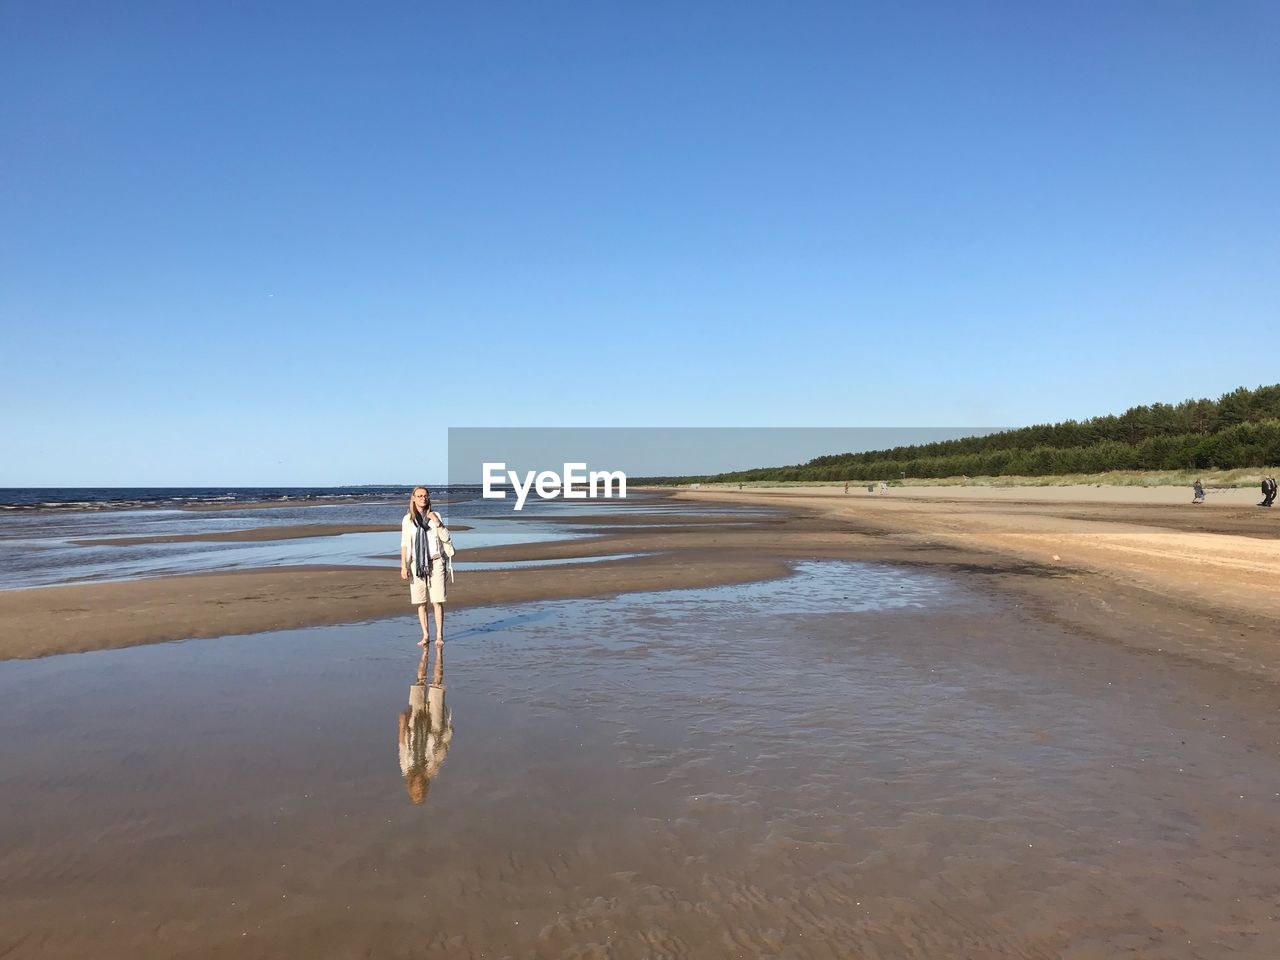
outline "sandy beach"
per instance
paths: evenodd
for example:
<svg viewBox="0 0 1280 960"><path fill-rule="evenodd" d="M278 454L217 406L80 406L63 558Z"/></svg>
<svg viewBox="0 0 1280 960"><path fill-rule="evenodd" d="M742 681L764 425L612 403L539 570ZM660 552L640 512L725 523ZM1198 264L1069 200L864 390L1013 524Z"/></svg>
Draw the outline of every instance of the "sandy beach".
<svg viewBox="0 0 1280 960"><path fill-rule="evenodd" d="M1172 960L1273 959L1277 943L1280 763L1273 683L1241 658L1232 621L1074 571L892 535L795 503L792 513L743 525L680 526L678 507L654 530L599 517L601 540L500 548L526 556L662 545L667 552L636 561L466 577L490 605L469 601L452 613L446 714L421 716L413 617L396 617L0 663L0 713L8 738L0 863L0 951L17 958L385 957L728 960L745 957L1095 960L1130 954ZM319 574L339 616L350 615L350 570L265 572L286 595ZM185 578L241 599L252 580L230 576ZM748 582L697 587L701 568ZM891 563L833 559L861 549ZM1162 634L1188 646L1152 655ZM779 573L774 554L807 554ZM608 590L594 599L536 599L591 591ZM371 571L370 594L395 573ZM628 592L646 576L659 592Z"/></svg>
<svg viewBox="0 0 1280 960"><path fill-rule="evenodd" d="M868 491L868 485L851 482L847 496L853 498L887 498L914 500L924 499L946 501L1009 503L1084 503L1159 506L1191 505L1192 491L1190 486L1165 486L1077 484L1017 485L978 484L970 485L945 484L929 485L907 483L891 487L883 494L877 489ZM1205 506L1253 507L1261 500L1258 486L1243 488L1217 488L1209 486ZM746 486L742 492L825 496L838 493L845 496L842 485L815 485L790 484L783 486ZM735 484L717 484L699 488L702 493L739 493Z"/></svg>
<svg viewBox="0 0 1280 960"><path fill-rule="evenodd" d="M382 524L314 524L264 527L218 532L148 536L77 539L69 540L71 544L82 546L121 546L200 542L256 542L300 539L314 537L330 537L353 533L387 533L391 539L397 532L396 528ZM451 529L461 533L472 528L462 524L455 524Z"/></svg>
<svg viewBox="0 0 1280 960"><path fill-rule="evenodd" d="M37 958L274 957L303 950L314 956L622 958L838 957L1103 959L1126 953L1184 960L1273 959L1277 946L1280 769L1274 695L1280 672L1275 585L1278 518L1263 510L1059 499L854 497L823 490L688 491L623 506L512 520L507 543L469 549L450 598L446 714L423 713L415 623L393 558L396 532L310 524L224 531L240 541L286 533L380 538L377 564L279 567L1 591L0 721L15 731L5 777L12 803L0 826L14 840L0 856L0 953ZM572 538L510 542L566 523Z"/></svg>
<svg viewBox="0 0 1280 960"><path fill-rule="evenodd" d="M991 497L844 496L837 488L682 492L671 497L657 516L592 512L566 519L592 530L593 537L468 550L459 557L474 562L519 562L627 555L631 558L548 568L466 571L455 584L451 609L543 599L597 596L687 586L710 586L784 575L789 562L813 558L876 561L950 570L997 589L1032 599L1048 618L1133 644L1169 649L1280 677L1280 653L1273 639L1280 610L1280 515L1254 508L1133 503L1130 488L1116 488L1113 502L1097 502L1097 489L1062 488L1054 499L1004 490ZM0 591L0 615L8 625L0 657L30 657L182 639L368 620L402 614L408 605L394 568L304 566ZM698 505L772 509L769 516L703 515ZM216 536L248 540L298 534L296 528L262 528ZM336 529L317 524L309 533L322 536Z"/></svg>
<svg viewBox="0 0 1280 960"><path fill-rule="evenodd" d="M329 537L348 533L379 532L395 535L395 528L382 524L309 524L299 525L263 527L217 532L147 536L73 539L68 542L80 546L120 546L194 542L256 542L314 537Z"/></svg>

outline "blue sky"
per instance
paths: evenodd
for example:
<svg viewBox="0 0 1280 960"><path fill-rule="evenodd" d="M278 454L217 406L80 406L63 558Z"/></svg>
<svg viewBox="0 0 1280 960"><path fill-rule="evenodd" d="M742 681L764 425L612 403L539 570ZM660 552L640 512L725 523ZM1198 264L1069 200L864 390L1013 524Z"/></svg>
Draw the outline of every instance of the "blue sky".
<svg viewBox="0 0 1280 960"><path fill-rule="evenodd" d="M447 426L865 426L1014 425L1090 415L1274 381L1280 274L1280 7L1270 3L749 3L325 4L319 3L0 4L0 401L0 485L402 482L441 476Z"/></svg>

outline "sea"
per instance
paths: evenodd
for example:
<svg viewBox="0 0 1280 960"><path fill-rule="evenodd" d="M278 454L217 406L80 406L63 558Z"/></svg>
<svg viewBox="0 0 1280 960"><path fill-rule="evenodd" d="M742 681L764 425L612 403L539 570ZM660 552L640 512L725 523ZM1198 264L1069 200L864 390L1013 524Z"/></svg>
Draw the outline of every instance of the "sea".
<svg viewBox="0 0 1280 960"><path fill-rule="evenodd" d="M0 488L0 590L278 566L319 565L394 566L399 545L398 528L412 488L407 486L351 486L343 487L268 487ZM576 518L620 509L620 500L578 501L571 505L531 498L517 514L510 500L483 499L479 486L433 486L433 505L451 526L466 530L459 542L467 549L578 538L591 532L566 521L568 509ZM252 540L201 540L193 537L286 527L298 537ZM628 512L659 512L660 497L633 491L624 504ZM305 527L358 528L319 536ZM724 512L727 508L708 507L699 513ZM458 562L459 572L472 568L469 561Z"/></svg>
<svg viewBox="0 0 1280 960"><path fill-rule="evenodd" d="M334 487L22 487L0 488L0 511L54 510L112 510L146 508L177 508L195 505L329 500L352 501L403 494L406 499L410 488L396 485L359 485Z"/></svg>

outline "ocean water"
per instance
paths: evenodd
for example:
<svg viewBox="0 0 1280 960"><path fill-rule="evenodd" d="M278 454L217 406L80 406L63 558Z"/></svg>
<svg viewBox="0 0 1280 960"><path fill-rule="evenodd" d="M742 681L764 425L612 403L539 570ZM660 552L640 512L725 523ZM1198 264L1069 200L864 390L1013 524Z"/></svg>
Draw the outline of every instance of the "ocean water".
<svg viewBox="0 0 1280 960"><path fill-rule="evenodd" d="M367 485L339 487L148 487L32 488L0 487L0 513L40 512L45 513L88 513L148 508L165 510L199 507L251 508L260 504L307 506L330 502L354 504L392 502L407 504L411 488L406 486ZM468 508L484 515L511 512L514 500L483 499L480 486L439 486L431 487L434 500L456 505L471 504ZM608 511L618 507L620 499L575 501L578 509ZM529 496L524 509L533 512L557 506L557 501ZM636 500L646 500L646 495L633 492L625 501L634 508Z"/></svg>
<svg viewBox="0 0 1280 960"><path fill-rule="evenodd" d="M0 487L0 511L57 511L78 510L82 511L113 510L141 507L180 507L193 505L251 503L267 501L288 502L304 502L321 499L356 500L407 493L407 488L398 486L351 486L347 487L148 487L30 488Z"/></svg>
<svg viewBox="0 0 1280 960"><path fill-rule="evenodd" d="M185 491L158 489L6 492L11 501L25 498L29 506L0 513L0 589L105 581L222 570L319 564L392 565L399 548L398 527L407 506L408 488L267 488ZM563 521L617 513L650 518L657 525L674 513L689 514L691 507L651 495L635 492L625 501L574 502L530 500L523 511L515 514L509 501L483 500L475 487L435 490L436 506L449 523L471 527L457 536L460 549L571 539L589 535L592 530ZM363 532L267 541L191 541L172 543L82 545L73 541L222 533L254 529L348 524L385 525L387 532ZM711 516L738 514L730 507L697 506L697 514ZM52 508L50 504L94 504L92 509L73 507ZM38 510L30 505L38 501L46 505Z"/></svg>

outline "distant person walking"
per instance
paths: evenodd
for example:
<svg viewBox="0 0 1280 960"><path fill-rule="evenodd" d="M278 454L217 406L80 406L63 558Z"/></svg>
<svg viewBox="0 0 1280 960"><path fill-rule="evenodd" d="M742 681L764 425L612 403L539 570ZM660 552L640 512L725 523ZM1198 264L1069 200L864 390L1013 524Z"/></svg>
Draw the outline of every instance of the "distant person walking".
<svg viewBox="0 0 1280 960"><path fill-rule="evenodd" d="M426 648L429 642L427 607L428 600L433 608L436 631L437 677L442 671L444 605L447 595L446 581L451 572L447 551L451 554L450 535L439 515L431 509L430 493L426 487L418 486L411 493L408 510L402 521L401 552L401 578L411 583L411 603L417 607L422 633L419 645Z"/></svg>
<svg viewBox="0 0 1280 960"><path fill-rule="evenodd" d="M847 495L849 491L849 481L846 480L844 484L844 494Z"/></svg>
<svg viewBox="0 0 1280 960"><path fill-rule="evenodd" d="M1193 504L1203 504L1205 500L1205 491L1201 480L1197 479L1193 485Z"/></svg>
<svg viewBox="0 0 1280 960"><path fill-rule="evenodd" d="M1276 499L1277 493L1277 480L1273 477L1264 477L1261 484L1261 489L1264 500L1258 506L1271 507Z"/></svg>

